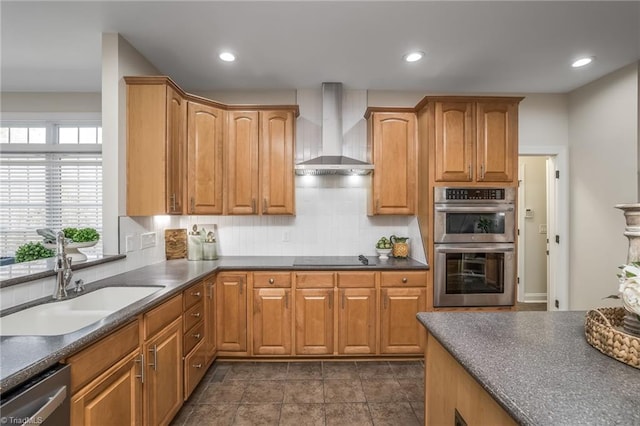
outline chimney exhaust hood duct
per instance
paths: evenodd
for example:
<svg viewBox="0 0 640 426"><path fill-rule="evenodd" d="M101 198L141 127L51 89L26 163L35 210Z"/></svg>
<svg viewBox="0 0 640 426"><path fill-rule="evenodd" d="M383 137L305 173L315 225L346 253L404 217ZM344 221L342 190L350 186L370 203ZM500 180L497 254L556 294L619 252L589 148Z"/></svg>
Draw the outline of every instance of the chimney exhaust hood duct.
<svg viewBox="0 0 640 426"><path fill-rule="evenodd" d="M295 165L295 174L300 175L367 175L375 168L372 164L351 158L342 155L343 134L342 119L342 83L322 83L322 155Z"/></svg>

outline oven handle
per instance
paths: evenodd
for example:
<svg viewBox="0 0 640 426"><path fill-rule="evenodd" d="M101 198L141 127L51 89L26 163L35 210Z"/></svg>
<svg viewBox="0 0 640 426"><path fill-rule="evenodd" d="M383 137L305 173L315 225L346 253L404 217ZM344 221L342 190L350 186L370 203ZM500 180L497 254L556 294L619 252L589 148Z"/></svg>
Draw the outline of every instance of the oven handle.
<svg viewBox="0 0 640 426"><path fill-rule="evenodd" d="M505 212L509 212L514 211L514 205L485 205L463 206L459 206L440 204L434 206L436 212L466 213L488 213Z"/></svg>
<svg viewBox="0 0 640 426"><path fill-rule="evenodd" d="M476 246L470 247L451 247L451 246L444 248L436 246L435 251L439 253L466 253L475 252L492 253L513 252L515 248L500 246L501 247L484 246L480 247Z"/></svg>
<svg viewBox="0 0 640 426"><path fill-rule="evenodd" d="M27 419L23 424L27 425L28 424L40 424L50 417L59 406L63 403L67 396L67 386L62 386L53 396L49 397L48 401L34 414Z"/></svg>

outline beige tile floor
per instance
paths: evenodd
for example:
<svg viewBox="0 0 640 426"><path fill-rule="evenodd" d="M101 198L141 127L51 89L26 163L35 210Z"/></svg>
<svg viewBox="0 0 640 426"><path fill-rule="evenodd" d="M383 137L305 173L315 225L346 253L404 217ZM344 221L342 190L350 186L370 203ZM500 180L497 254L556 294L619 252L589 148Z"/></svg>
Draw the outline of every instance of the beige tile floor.
<svg viewBox="0 0 640 426"><path fill-rule="evenodd" d="M390 425L407 426L424 424L424 367L422 361L304 362L232 362L216 361L173 421L173 426L200 425L266 425L325 426Z"/></svg>

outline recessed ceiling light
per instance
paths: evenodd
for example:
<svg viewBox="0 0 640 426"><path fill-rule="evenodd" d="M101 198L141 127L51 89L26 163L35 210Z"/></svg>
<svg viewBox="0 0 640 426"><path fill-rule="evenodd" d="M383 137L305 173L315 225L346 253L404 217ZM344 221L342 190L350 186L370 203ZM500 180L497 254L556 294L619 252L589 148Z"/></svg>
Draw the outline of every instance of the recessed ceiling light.
<svg viewBox="0 0 640 426"><path fill-rule="evenodd" d="M577 68L585 66L589 64L593 61L594 57L584 57L576 60L572 63L572 67Z"/></svg>
<svg viewBox="0 0 640 426"><path fill-rule="evenodd" d="M234 54L230 52L223 52L219 54L219 58L223 61L228 62L232 62L236 59Z"/></svg>
<svg viewBox="0 0 640 426"><path fill-rule="evenodd" d="M416 51L414 52L410 52L404 55L403 58L406 62L414 62L418 61L424 57L424 52Z"/></svg>

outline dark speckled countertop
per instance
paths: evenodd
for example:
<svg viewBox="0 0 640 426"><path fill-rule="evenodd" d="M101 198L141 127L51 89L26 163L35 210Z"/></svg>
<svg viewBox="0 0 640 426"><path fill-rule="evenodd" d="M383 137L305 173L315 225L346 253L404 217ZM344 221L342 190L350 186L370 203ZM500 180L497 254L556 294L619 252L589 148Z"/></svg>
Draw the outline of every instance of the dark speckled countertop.
<svg viewBox="0 0 640 426"><path fill-rule="evenodd" d="M525 425L640 425L640 370L610 358L589 345L584 338L584 319L587 312L510 312L506 313L456 312L418 313L418 319L425 327L459 362L511 415L519 423Z"/></svg>
<svg viewBox="0 0 640 426"><path fill-rule="evenodd" d="M371 264L367 266L350 264L352 260L357 261L357 257L326 257L328 265L296 265L297 257L255 256L222 257L215 261L200 261L174 260L162 262L97 281L86 286L86 292L108 286L145 286L160 285L165 287L151 295L120 310L100 321L69 334L57 336L1 336L0 341L0 392L5 392L25 381L132 320L138 315L161 303L212 272L227 270L257 271L262 270L421 270L428 269L428 265L411 259L390 259L382 262L376 257L369 257ZM24 308L52 300L48 298L20 306ZM13 312L19 308L6 309L2 314Z"/></svg>

